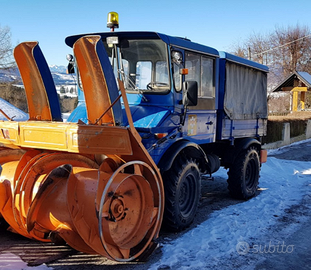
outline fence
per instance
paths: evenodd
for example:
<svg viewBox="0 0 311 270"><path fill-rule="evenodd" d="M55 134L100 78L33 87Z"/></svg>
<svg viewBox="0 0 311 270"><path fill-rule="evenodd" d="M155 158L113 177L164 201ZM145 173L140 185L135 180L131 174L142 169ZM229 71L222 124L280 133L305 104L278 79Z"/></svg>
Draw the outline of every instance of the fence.
<svg viewBox="0 0 311 270"><path fill-rule="evenodd" d="M295 124L291 123L284 123L280 122L277 124L282 126L281 139L273 142L264 143L263 148L268 149L273 149L286 145L290 144L294 142L311 138L311 120L307 120L305 128L303 133L299 132L297 134L297 130L292 130L295 129ZM270 132L276 132L278 128L274 129L274 130L270 129ZM292 136L292 134L296 135L297 136ZM269 126L268 128L268 134L269 132Z"/></svg>

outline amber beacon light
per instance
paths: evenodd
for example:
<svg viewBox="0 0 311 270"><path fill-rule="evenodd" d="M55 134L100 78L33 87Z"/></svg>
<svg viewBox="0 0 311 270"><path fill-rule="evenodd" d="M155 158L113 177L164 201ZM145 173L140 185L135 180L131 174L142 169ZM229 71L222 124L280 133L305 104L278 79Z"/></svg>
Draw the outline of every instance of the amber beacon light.
<svg viewBox="0 0 311 270"><path fill-rule="evenodd" d="M115 28L119 28L119 17L117 12L109 12L108 14L107 23L107 27L111 29L111 33L112 31L113 33Z"/></svg>

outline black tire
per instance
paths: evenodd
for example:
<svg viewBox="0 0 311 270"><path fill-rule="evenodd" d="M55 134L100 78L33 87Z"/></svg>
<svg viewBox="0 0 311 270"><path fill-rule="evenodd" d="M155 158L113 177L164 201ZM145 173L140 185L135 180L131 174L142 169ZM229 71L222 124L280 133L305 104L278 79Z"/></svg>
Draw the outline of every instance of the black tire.
<svg viewBox="0 0 311 270"><path fill-rule="evenodd" d="M232 197L239 199L242 199L246 200L254 196L256 193L259 181L260 163L259 158L259 154L255 148L249 148L249 149L242 151L236 158L232 165L230 166L228 174L228 188Z"/></svg>
<svg viewBox="0 0 311 270"><path fill-rule="evenodd" d="M195 216L201 195L201 176L199 168L197 164L194 160L187 158L182 155L176 157L171 168L163 176L165 192L165 206L163 224L164 228L173 231L180 231L189 226L192 222Z"/></svg>

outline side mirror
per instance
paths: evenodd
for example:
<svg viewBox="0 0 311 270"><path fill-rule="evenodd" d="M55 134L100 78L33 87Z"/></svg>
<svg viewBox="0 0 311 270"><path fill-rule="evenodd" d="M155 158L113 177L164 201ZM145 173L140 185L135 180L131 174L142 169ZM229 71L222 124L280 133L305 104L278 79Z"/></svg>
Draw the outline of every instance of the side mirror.
<svg viewBox="0 0 311 270"><path fill-rule="evenodd" d="M69 53L66 57L69 62L67 68L67 74L71 74L75 73L74 63L74 59L72 55L70 54Z"/></svg>
<svg viewBox="0 0 311 270"><path fill-rule="evenodd" d="M198 85L196 81L187 81L183 83L183 105L186 106L195 106L197 105L198 97Z"/></svg>
<svg viewBox="0 0 311 270"><path fill-rule="evenodd" d="M73 63L69 63L67 67L67 74L74 74L75 72L74 64Z"/></svg>

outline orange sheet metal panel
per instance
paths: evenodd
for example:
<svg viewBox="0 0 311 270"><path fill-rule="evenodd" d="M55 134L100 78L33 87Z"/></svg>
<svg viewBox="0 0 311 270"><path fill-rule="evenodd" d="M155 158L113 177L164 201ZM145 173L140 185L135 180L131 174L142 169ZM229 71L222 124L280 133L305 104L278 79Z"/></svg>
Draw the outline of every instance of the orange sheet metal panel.
<svg viewBox="0 0 311 270"><path fill-rule="evenodd" d="M128 131L127 128L109 126L89 125L81 125L74 123L65 123L36 121L20 122L12 122L7 121L3 122L0 122L0 143L7 146L18 146L30 148L45 149L50 150L65 151L77 153L94 154L103 154L132 155L132 149Z"/></svg>
<svg viewBox="0 0 311 270"><path fill-rule="evenodd" d="M0 121L0 143L2 143L6 145L9 144L18 144L19 140L18 133L18 122L8 121Z"/></svg>
<svg viewBox="0 0 311 270"><path fill-rule="evenodd" d="M132 149L128 131L126 128L107 126L100 126L82 125L77 129L74 127L68 129L67 135L68 137L68 149L73 152L90 153L96 153L124 155L132 155Z"/></svg>
<svg viewBox="0 0 311 270"><path fill-rule="evenodd" d="M66 150L67 148L66 132L67 126L63 124L54 123L46 122L22 122L19 124L20 130L20 145L24 147L38 148L42 149L59 150Z"/></svg>

